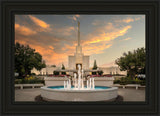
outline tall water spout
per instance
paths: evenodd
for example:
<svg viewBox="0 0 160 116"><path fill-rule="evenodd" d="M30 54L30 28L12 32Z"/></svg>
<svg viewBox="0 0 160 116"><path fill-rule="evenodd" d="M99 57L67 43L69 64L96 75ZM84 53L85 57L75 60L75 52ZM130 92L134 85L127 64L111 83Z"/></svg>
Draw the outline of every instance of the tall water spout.
<svg viewBox="0 0 160 116"><path fill-rule="evenodd" d="M95 89L95 87L94 78L90 78L89 76L89 80L87 80L86 86L85 88L84 81L84 71L85 70L81 69L81 65L78 65L78 69L77 73L78 74L74 73L74 81L73 79L74 88L72 88L71 81L69 78L68 81L64 81L64 89L69 89L82 90Z"/></svg>

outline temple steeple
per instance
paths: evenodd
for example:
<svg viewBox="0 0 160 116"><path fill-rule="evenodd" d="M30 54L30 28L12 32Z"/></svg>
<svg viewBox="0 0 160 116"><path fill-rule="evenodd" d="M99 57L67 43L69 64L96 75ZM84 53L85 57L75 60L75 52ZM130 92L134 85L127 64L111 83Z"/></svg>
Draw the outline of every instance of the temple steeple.
<svg viewBox="0 0 160 116"><path fill-rule="evenodd" d="M77 25L78 23L77 28L78 26L77 31L77 35L75 39L77 42L76 49L76 53L75 51L74 56L69 56L69 66L68 64L69 68L76 70L74 69L79 69L77 68L79 64L80 66L81 64L81 68L84 69L89 69L89 56L85 56L82 51L82 47L80 37L80 23L78 20Z"/></svg>
<svg viewBox="0 0 160 116"><path fill-rule="evenodd" d="M80 22L78 20L78 46L80 46Z"/></svg>
<svg viewBox="0 0 160 116"><path fill-rule="evenodd" d="M81 54L82 54L82 46L80 44L80 22L78 20L78 43L76 47L76 53Z"/></svg>

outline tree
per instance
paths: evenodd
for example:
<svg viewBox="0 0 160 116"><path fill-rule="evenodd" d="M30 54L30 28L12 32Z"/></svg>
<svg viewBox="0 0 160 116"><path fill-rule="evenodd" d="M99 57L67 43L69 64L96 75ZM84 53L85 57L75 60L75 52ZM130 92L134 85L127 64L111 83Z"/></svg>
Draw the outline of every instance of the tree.
<svg viewBox="0 0 160 116"><path fill-rule="evenodd" d="M92 69L95 70L97 70L98 66L97 68L96 60L94 60L94 64ZM98 73L96 72L92 72L92 75L96 75Z"/></svg>
<svg viewBox="0 0 160 116"><path fill-rule="evenodd" d="M18 43L16 43L15 46L15 72L19 73L20 78L21 76L25 76L29 74L31 74L31 70L35 67L37 70L41 70L42 68L46 67L45 62L46 61L42 61L42 56L37 52L35 52L35 49L30 48L29 45L25 46Z"/></svg>
<svg viewBox="0 0 160 116"><path fill-rule="evenodd" d="M56 67L56 65L51 65L51 67Z"/></svg>
<svg viewBox="0 0 160 116"><path fill-rule="evenodd" d="M65 70L65 67L62 63L62 70ZM66 75L66 72L62 72L63 75Z"/></svg>
<svg viewBox="0 0 160 116"><path fill-rule="evenodd" d="M53 71L54 76L55 75L59 75L59 72L57 71Z"/></svg>
<svg viewBox="0 0 160 116"><path fill-rule="evenodd" d="M96 60L94 60L94 65L92 69L95 70L98 68L96 62Z"/></svg>
<svg viewBox="0 0 160 116"><path fill-rule="evenodd" d="M144 72L145 68L145 48L141 47L143 48L139 48L133 51L134 52L128 51L128 53L123 53L123 56L117 59L115 62L120 68L121 71L127 71L127 75L133 78L136 76L134 75L142 72Z"/></svg>
<svg viewBox="0 0 160 116"><path fill-rule="evenodd" d="M65 70L65 67L62 63L62 70Z"/></svg>
<svg viewBox="0 0 160 116"><path fill-rule="evenodd" d="M99 76L100 75L103 75L103 71L101 70L102 71L98 71Z"/></svg>

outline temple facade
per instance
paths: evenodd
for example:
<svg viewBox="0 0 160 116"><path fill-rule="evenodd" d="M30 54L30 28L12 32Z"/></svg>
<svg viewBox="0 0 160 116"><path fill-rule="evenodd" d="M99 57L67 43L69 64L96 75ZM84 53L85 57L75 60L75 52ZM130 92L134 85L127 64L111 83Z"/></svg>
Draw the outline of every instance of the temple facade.
<svg viewBox="0 0 160 116"><path fill-rule="evenodd" d="M74 69L72 70L77 69L78 64L80 64L82 68L86 70L89 69L89 56L84 55L82 51L82 47L80 43L80 23L78 20L78 40L76 48L76 51L73 56L68 56L68 65L69 69Z"/></svg>

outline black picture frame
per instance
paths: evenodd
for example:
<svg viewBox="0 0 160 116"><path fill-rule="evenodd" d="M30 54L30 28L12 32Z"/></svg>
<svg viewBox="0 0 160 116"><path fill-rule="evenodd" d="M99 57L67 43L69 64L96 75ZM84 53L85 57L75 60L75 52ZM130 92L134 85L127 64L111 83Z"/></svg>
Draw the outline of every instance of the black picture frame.
<svg viewBox="0 0 160 116"><path fill-rule="evenodd" d="M160 70L159 68L160 64L159 59L160 46L159 35L159 8L160 2L157 0L103 0L97 1L99 0L85 1L81 0L75 1L52 0L48 1L43 0L35 1L37 0L27 1L9 1L1 1L1 25L0 54L1 58L0 63L0 75L1 89L0 93L1 101L0 99L1 109L1 115L152 115L156 116L160 115L159 102L159 82L159 74ZM146 102L106 102L108 103L100 102L45 102L14 102L14 47L14 14L146 14L146 58L147 56L146 65L146 82L147 80L146 89Z"/></svg>

